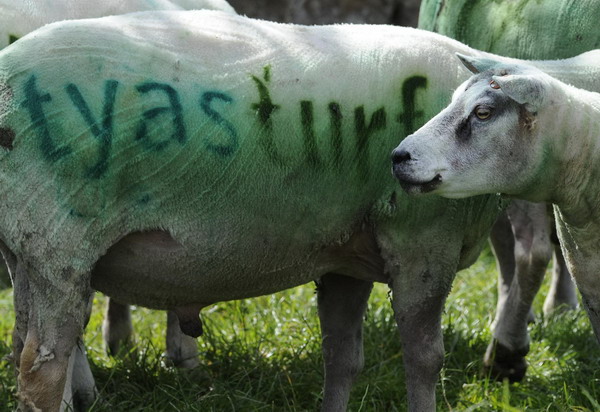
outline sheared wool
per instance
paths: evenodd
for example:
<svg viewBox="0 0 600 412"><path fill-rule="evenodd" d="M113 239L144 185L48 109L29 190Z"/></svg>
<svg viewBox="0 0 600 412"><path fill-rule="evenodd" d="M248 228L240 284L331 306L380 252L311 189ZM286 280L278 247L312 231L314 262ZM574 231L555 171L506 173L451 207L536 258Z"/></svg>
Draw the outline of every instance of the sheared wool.
<svg viewBox="0 0 600 412"><path fill-rule="evenodd" d="M49 23L65 20L92 18L142 11L175 10L218 10L234 14L235 12L226 0L104 0L100 1L90 0L63 0L59 1L47 0L0 0L0 49L22 37L26 34Z"/></svg>
<svg viewBox="0 0 600 412"><path fill-rule="evenodd" d="M466 78L466 71L451 65L444 71L438 69L456 53L478 53L457 42L425 31L387 26L340 25L311 27L275 24L215 11L143 13L53 24L31 34L0 53L1 108L0 121L3 136L15 136L0 157L1 215L0 230L9 248L38 267L46 259L44 251L51 250L57 265L85 273L116 240L131 232L160 229L168 231L179 243L198 254L196 273L202 273L208 284L233 282L253 287L233 292L228 286L218 293L198 285L205 297L192 288L184 300L189 303L250 296L300 284L319 275L307 262L321 246L337 243L367 217L375 227L410 217L410 227L418 227L422 218L426 221L449 201L435 199L436 207L412 210L414 201L398 193L392 213L381 213L398 187L389 172L388 155L399 140L430 117L449 97L451 88ZM579 66L576 60L537 63L548 70ZM285 276L269 275L267 283L257 282L264 273L276 273L283 267L297 267ZM481 223L494 219L497 201L489 211L478 215ZM581 82L587 82L590 68L585 66ZM476 220L463 228L479 231ZM161 306L161 302L139 302L151 306ZM55 273L45 274L56 283ZM256 253L256 243L265 245ZM470 200L460 206L470 208Z"/></svg>
<svg viewBox="0 0 600 412"><path fill-rule="evenodd" d="M35 358L38 343L53 351L62 328L82 323L89 284L124 302L169 309L266 294L314 280L329 271L392 284L395 294L403 294L395 303L395 310L421 309L448 292L455 270L471 263L482 247L499 210L499 199L494 195L465 200L406 197L391 175L389 157L393 148L445 105L454 89L468 77L468 71L455 64L455 53L486 56L456 41L428 32L392 26L339 25L306 27L265 22L216 11L164 11L55 23L31 33L0 52L0 210L0 238L24 266L32 299L30 328L40 333L30 340L27 354ZM112 245L131 233L152 233L157 242L148 242L147 262L140 271L127 266L127 252L122 272L112 271L112 276L92 278L91 269ZM548 72L567 73L583 85L599 77L600 64L588 65L590 54L564 61L534 63ZM351 264L335 255L334 248L360 231L372 233L386 268L358 245L350 252ZM156 256L165 256L160 268L151 264Z"/></svg>
<svg viewBox="0 0 600 412"><path fill-rule="evenodd" d="M497 1L465 0L423 0L420 11L418 28L434 31L458 40L474 48L502 55L523 59L555 59L571 57L588 50L597 49L600 45L600 32L597 27L600 14L600 2L593 0L545 0Z"/></svg>

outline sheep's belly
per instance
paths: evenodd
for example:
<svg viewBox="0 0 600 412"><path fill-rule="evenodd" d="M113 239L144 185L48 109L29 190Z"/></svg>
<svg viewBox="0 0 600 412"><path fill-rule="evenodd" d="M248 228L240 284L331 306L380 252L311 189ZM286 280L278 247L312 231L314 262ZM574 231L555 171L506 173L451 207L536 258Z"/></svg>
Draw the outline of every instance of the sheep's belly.
<svg viewBox="0 0 600 412"><path fill-rule="evenodd" d="M216 302L258 296L272 293L309 282L330 271L336 271L375 281L384 281L382 261L372 244L364 240L367 236L358 236L350 244L353 250L362 249L358 256L349 256L341 246L332 247L295 259L271 254L268 250L263 252L254 249L238 250L235 246L210 249L210 245L193 251L183 247L166 232L156 231L130 234L114 245L97 263L92 274L92 287L121 302L159 309L170 309L188 305L205 306Z"/></svg>

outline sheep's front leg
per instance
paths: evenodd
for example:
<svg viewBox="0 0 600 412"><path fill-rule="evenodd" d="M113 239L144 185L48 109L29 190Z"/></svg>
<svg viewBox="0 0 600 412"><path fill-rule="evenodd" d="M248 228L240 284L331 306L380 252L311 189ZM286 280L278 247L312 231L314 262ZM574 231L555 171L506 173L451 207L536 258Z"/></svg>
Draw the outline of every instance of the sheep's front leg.
<svg viewBox="0 0 600 412"><path fill-rule="evenodd" d="M507 378L511 381L519 381L524 377L527 367L525 356L529 350L529 337L527 328L530 318L531 306L543 279L547 265L552 255L552 248L550 237L552 232L551 223L547 213L545 204L538 204L522 201L514 201L508 209L508 214L514 234L515 275L512 280L508 294L502 306L499 306L494 324L493 339L488 346L484 359L484 365L489 368L492 376L501 379Z"/></svg>
<svg viewBox="0 0 600 412"><path fill-rule="evenodd" d="M70 268L62 268L55 277L34 269L25 271L17 269L17 287L20 292L15 294L15 307L20 311L17 315L17 332L24 343L19 357L16 361L19 371L17 382L18 386L18 395L21 409L27 411L57 411L71 406L63 402L70 360L72 369L76 360L73 353L83 331L91 290L85 274L77 274Z"/></svg>
<svg viewBox="0 0 600 412"><path fill-rule="evenodd" d="M324 397L322 407L322 411L345 411L348 403L351 387L355 379L362 369L364 365L362 331L363 318L373 283L336 274L327 274L321 278L318 284L318 310L322 334L322 342L325 374Z"/></svg>
<svg viewBox="0 0 600 412"><path fill-rule="evenodd" d="M88 410L93 404L98 394L94 379L90 368L83 340L79 338L72 351L69 363L67 381L63 395L63 405L68 405L75 412L83 412ZM87 307L85 321L85 327L87 327L91 314L93 303L93 293L90 297Z"/></svg>
<svg viewBox="0 0 600 412"><path fill-rule="evenodd" d="M12 355L15 365L15 370L17 381L19 376L20 366L20 361L25 339L27 334L27 330L30 307L30 298L29 283L22 265L15 265L14 269L11 268L11 274L13 285L14 306L15 316L15 325L13 331L13 351Z"/></svg>
<svg viewBox="0 0 600 412"><path fill-rule="evenodd" d="M419 265L409 261L409 266L402 269L401 273L394 276L391 283L393 294L393 307L401 338L404 359L409 411L436 411L436 399L435 390L444 359L444 347L441 326L441 318L446 298L449 292L456 268L450 265L445 269L430 267L426 264Z"/></svg>

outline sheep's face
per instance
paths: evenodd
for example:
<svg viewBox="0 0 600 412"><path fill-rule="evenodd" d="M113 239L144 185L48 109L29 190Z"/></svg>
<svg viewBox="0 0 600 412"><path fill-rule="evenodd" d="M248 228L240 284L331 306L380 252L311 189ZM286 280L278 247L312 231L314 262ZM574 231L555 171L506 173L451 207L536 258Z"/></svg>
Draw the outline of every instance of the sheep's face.
<svg viewBox="0 0 600 412"><path fill-rule="evenodd" d="M532 68L498 63L496 68L489 68L474 76L457 89L449 106L412 135L407 137L392 153L393 173L408 193L421 193L432 192L446 197L457 198L487 193L500 193L516 194L525 189L534 179L544 154L536 129L536 114L547 98L546 75Z"/></svg>

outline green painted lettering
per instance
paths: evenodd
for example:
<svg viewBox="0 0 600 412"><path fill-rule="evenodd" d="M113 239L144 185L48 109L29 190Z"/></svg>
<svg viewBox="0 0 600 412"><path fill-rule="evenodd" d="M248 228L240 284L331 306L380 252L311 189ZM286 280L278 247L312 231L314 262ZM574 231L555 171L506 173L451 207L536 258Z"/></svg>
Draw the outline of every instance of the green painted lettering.
<svg viewBox="0 0 600 412"><path fill-rule="evenodd" d="M360 106L355 109L354 123L356 132L356 143L358 170L362 177L366 179L368 170L368 151L371 136L378 131L384 130L386 126L386 112L384 107L377 109L372 115L367 126L364 106Z"/></svg>
<svg viewBox="0 0 600 412"><path fill-rule="evenodd" d="M341 165L342 159L342 117L341 108L339 104L335 102L331 102L328 106L330 119L331 135L331 142L333 154L333 164L334 168L338 169Z"/></svg>
<svg viewBox="0 0 600 412"><path fill-rule="evenodd" d="M423 118L424 114L423 111L416 111L416 94L418 89L427 89L427 78L420 76L412 76L404 81L402 88L403 113L399 114L397 120L404 125L405 136L408 136L416 130L415 123L415 119L418 117Z"/></svg>
<svg viewBox="0 0 600 412"><path fill-rule="evenodd" d="M163 150L173 141L183 144L187 141L185 125L183 119L183 109L177 92L174 88L167 84L154 82L147 82L136 86L138 93L145 94L154 91L162 92L166 94L169 101L169 106L156 107L145 111L142 115L142 119L137 129L136 135L135 139L141 142L147 149L152 150L159 151ZM152 141L148 135L149 128L148 123L159 116L165 114L170 114L172 118L173 131L170 137L159 141Z"/></svg>
<svg viewBox="0 0 600 412"><path fill-rule="evenodd" d="M229 144L221 144L210 142L206 139L206 147L210 150L221 156L229 156L237 150L238 146L238 136L233 124L226 119L211 106L213 100L219 100L229 104L233 102L233 98L221 92L212 91L203 93L200 102L201 107L204 113L214 122L225 130L229 136Z"/></svg>
<svg viewBox="0 0 600 412"><path fill-rule="evenodd" d="M318 154L316 138L314 130L314 124L313 103L310 101L300 101L301 115L301 122L304 141L304 151L305 157L310 166L314 167L318 167L322 164Z"/></svg>
<svg viewBox="0 0 600 412"><path fill-rule="evenodd" d="M46 160L53 163L57 161L71 153L71 149L66 146L57 146L51 136L48 122L43 109L43 104L51 101L52 99L49 93L42 94L38 89L36 82L36 76L32 75L27 81L24 86L25 99L22 103L23 107L28 111L31 119L32 125L37 131L41 152Z"/></svg>
<svg viewBox="0 0 600 412"><path fill-rule="evenodd" d="M115 80L106 80L104 90L104 98L101 124L95 119L89 107L78 88L75 84L71 83L66 86L66 91L71 100L82 116L85 123L89 126L90 130L99 143L99 160L87 171L87 177L94 179L102 177L107 170L113 136L113 114L117 88L119 83Z"/></svg>
<svg viewBox="0 0 600 412"><path fill-rule="evenodd" d="M256 85L259 96L259 102L251 105L252 109L256 111L257 118L261 126L261 131L259 137L259 145L268 157L270 161L280 166L284 166L284 161L282 157L278 152L274 140L274 136L272 114L279 109L279 105L273 104L267 85L271 78L271 74L269 66L264 67L264 82L259 78L255 76L250 76Z"/></svg>

